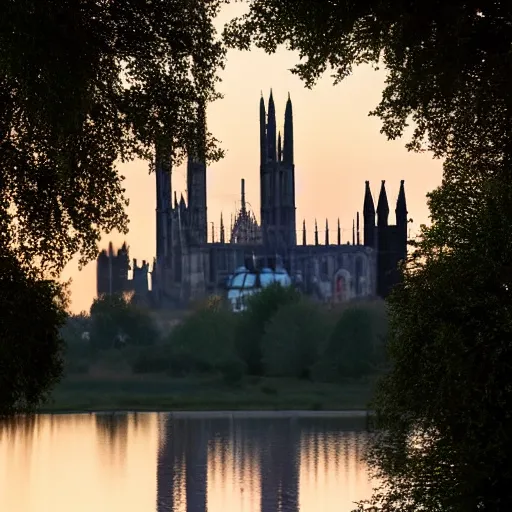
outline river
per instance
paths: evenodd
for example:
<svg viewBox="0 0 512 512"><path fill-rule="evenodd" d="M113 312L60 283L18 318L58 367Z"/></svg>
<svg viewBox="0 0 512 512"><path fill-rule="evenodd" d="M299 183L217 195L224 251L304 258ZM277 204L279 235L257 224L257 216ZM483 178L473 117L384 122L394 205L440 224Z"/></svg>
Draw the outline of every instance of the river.
<svg viewBox="0 0 512 512"><path fill-rule="evenodd" d="M0 425L0 510L8 512L260 512L351 512L355 501L368 497L372 488L362 458L366 437L364 420L334 415L251 413L176 414L158 413L96 414L41 415L30 418L20 418Z"/></svg>

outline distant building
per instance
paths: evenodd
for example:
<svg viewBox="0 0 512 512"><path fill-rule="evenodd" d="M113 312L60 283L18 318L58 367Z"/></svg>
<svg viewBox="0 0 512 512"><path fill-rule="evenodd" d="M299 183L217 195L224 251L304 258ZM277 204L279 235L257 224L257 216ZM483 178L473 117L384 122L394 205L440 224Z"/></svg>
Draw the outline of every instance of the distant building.
<svg viewBox="0 0 512 512"><path fill-rule="evenodd" d="M292 103L289 96L286 104L283 137L277 132L274 99L271 91L267 111L264 100L260 99L260 224L245 202L245 180L241 182L241 206L227 235L222 214L220 221L220 239L208 241L206 164L202 155L203 149L190 152L187 168L187 201L172 191L170 158L161 149L157 150L156 175L157 208L156 255L150 272L146 261L139 268L134 260L132 280L128 280L128 253L125 245L115 256L111 247L98 256L98 294L130 290L157 308L172 308L185 307L192 301L199 300L224 288L228 278L251 257L256 257L268 267L279 257L291 278L306 292L319 300L341 302L364 297L386 297L399 278L398 265L407 255L407 212L404 185L402 180L395 211L397 224L389 225L389 208L384 180L382 182L376 210L368 181L365 190L363 209L363 238L361 242L359 212L353 224L351 241L342 241L340 222L331 234L327 221L321 245L316 219L313 242L308 244L305 220L301 232L301 246L297 241L293 123ZM148 292L148 273L151 273L151 292Z"/></svg>

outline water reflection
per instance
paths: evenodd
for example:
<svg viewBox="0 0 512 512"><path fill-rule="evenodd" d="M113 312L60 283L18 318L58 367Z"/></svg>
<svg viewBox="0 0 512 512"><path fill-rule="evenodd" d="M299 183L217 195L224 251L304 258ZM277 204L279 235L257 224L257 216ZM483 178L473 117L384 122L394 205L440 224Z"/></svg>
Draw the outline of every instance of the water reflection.
<svg viewBox="0 0 512 512"><path fill-rule="evenodd" d="M364 422L335 418L263 417L234 415L193 417L159 414L84 414L20 418L0 424L0 509L24 512L115 511L132 512L284 512L351 511L354 501L368 497L370 487L364 466L359 459L365 441Z"/></svg>
<svg viewBox="0 0 512 512"><path fill-rule="evenodd" d="M238 418L178 419L169 417L160 421L160 428L165 430L159 452L157 479L157 508L159 512L209 512L241 511L282 512L352 510L354 501L367 497L371 488L359 455L366 439L364 431L354 431L356 425L339 419L295 418ZM360 423L356 426L361 430L364 425Z"/></svg>

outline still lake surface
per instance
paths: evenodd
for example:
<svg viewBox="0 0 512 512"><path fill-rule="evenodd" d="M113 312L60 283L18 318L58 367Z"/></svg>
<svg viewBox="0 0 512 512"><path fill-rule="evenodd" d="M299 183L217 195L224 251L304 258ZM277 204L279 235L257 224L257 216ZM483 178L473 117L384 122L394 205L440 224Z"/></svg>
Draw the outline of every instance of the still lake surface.
<svg viewBox="0 0 512 512"><path fill-rule="evenodd" d="M100 414L40 415L33 418L20 418L0 425L0 510L8 512L261 512L351 512L354 502L369 496L372 486L361 458L367 438L364 419L334 416L308 416L293 414L218 413L214 414L112 413Z"/></svg>

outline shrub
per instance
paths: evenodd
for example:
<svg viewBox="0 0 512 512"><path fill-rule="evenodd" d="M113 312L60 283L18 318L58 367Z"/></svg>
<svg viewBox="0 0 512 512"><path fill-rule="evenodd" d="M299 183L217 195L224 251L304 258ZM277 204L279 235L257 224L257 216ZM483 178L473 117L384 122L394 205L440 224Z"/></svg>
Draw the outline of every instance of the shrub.
<svg viewBox="0 0 512 512"><path fill-rule="evenodd" d="M234 340L236 320L235 315L227 309L201 309L196 311L173 330L169 338L170 362L172 371L179 374L195 372L210 372L219 370L226 361L232 361L235 357Z"/></svg>
<svg viewBox="0 0 512 512"><path fill-rule="evenodd" d="M154 319L147 310L134 304L123 295L111 295L95 299L91 308L91 328L90 335L92 347L97 350L104 350L112 348L118 348L125 344L142 346L155 344L159 336L158 328Z"/></svg>
<svg viewBox="0 0 512 512"><path fill-rule="evenodd" d="M346 378L358 378L375 372L376 368L382 363L384 351L384 341L387 334L387 321L384 303L379 302L375 303L358 303L349 306L342 310L341 315L328 339L325 350L320 359L313 369L314 380L333 381Z"/></svg>
<svg viewBox="0 0 512 512"><path fill-rule="evenodd" d="M328 317L328 312L319 305L307 300L302 300L282 306L269 321L266 326L262 341L263 368L266 375L273 376L304 378L309 378L312 365L317 361L319 353L324 346L330 331L330 325Z"/></svg>
<svg viewBox="0 0 512 512"><path fill-rule="evenodd" d="M236 346L238 354L247 365L248 372L253 375L262 375L263 371L262 360L261 344L265 329L267 324L282 306L300 301L301 297L300 293L292 287L284 287L277 283L266 288L248 299L246 311L240 314L236 335Z"/></svg>

